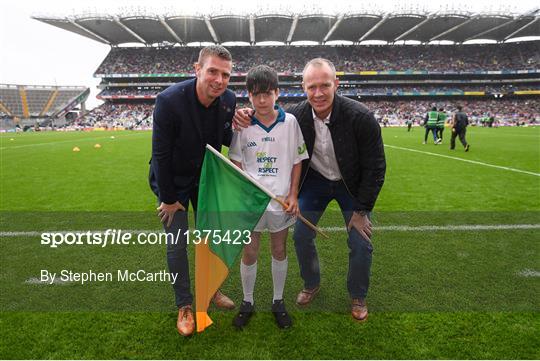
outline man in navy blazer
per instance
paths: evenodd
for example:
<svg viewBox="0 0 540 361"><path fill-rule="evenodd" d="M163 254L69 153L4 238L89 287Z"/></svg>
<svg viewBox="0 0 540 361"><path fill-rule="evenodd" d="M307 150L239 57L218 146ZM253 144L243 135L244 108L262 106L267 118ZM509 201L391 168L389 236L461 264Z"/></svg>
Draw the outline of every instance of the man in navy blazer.
<svg viewBox="0 0 540 361"><path fill-rule="evenodd" d="M158 215L164 225L165 232L172 233L174 239L180 234L179 242L167 242L167 260L170 273L178 275L173 285L177 305L179 309L177 328L181 335L188 336L194 332L194 322L192 307L193 298L190 287L189 267L187 253L187 239L184 233L188 228L188 202L191 202L193 209L197 209L198 186L205 150L205 144L209 144L219 151L223 145L229 145L232 137L231 125L236 103L235 93L227 89L232 69L232 57L228 50L221 46L213 45L201 49L195 68L196 78L178 83L168 88L159 94L155 103L152 140L152 158L150 164L150 185L159 200ZM217 307L231 309L235 304L218 290L213 300Z"/></svg>

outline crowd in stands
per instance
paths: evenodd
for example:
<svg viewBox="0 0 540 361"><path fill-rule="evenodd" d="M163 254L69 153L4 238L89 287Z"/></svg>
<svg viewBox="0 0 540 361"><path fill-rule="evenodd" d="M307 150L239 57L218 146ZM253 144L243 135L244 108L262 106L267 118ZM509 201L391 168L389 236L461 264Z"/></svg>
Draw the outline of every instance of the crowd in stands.
<svg viewBox="0 0 540 361"><path fill-rule="evenodd" d="M122 127L128 129L151 127L152 121L153 103L115 103L107 102L96 108L86 114L78 117L73 123L68 125L82 128L89 127L98 127L109 128Z"/></svg>
<svg viewBox="0 0 540 361"><path fill-rule="evenodd" d="M470 92L502 93L508 93L520 90L540 90L540 83L537 84L509 85L441 85L437 86L427 85L421 85L407 86L399 85L377 86L369 85L338 87L338 93L350 95L358 94L384 94L391 93L396 94L403 93L436 92L440 93L449 92L459 93ZM298 87L280 87L280 94L304 94L303 88ZM247 96L247 90L240 89L235 91L236 95Z"/></svg>
<svg viewBox="0 0 540 361"><path fill-rule="evenodd" d="M540 125L540 103L534 99L472 100L438 101L430 100L382 101L372 101L361 99L360 101L373 111L376 117L382 125L404 125L406 120L411 119L415 125L423 125L426 114L435 105L438 109L442 108L448 113L449 117L456 111L458 105L462 106L464 111L469 115L469 119L473 125L480 124L482 118L489 116L493 116L498 125L512 126L515 125ZM243 100L237 101L237 107L250 107L250 102ZM277 102L284 107L291 103L281 99Z"/></svg>
<svg viewBox="0 0 540 361"><path fill-rule="evenodd" d="M402 125L407 119L411 119L416 124L422 125L428 111L435 105L438 109L442 108L450 115L454 113L458 105L462 106L464 111L469 115L470 122L474 125L480 125L482 118L493 116L498 125L507 125L540 124L540 102L534 99L515 100L515 99L501 100L470 100L448 101L425 101L421 100L415 101L362 101L366 106L374 111L376 117L382 124L395 125Z"/></svg>
<svg viewBox="0 0 540 361"><path fill-rule="evenodd" d="M234 72L246 73L254 64L266 64L273 67L280 73L301 73L307 60L316 57L324 57L334 62L338 71L353 72L370 70L385 71L405 71L409 70L428 71L449 71L456 72L536 69L540 69L540 60L539 43L537 41L524 43L459 45L439 46L435 45L323 46L229 47L234 60ZM194 47L149 48L113 48L96 71L97 74L158 73L193 73L193 64L197 59L200 48Z"/></svg>
<svg viewBox="0 0 540 361"><path fill-rule="evenodd" d="M470 92L503 93L508 93L520 90L540 90L540 83L535 84L505 85L453 85L439 86L423 85L405 86L401 85L387 86L374 86L342 87L338 88L338 92L342 94L352 95L369 94L383 94L392 93L394 94L416 92L452 92L457 93ZM99 95L103 97L110 96L141 96L146 95L155 96L165 89L139 89L135 87L128 88L111 88L103 90ZM281 96L289 94L300 95L304 95L303 89L299 87L280 87L280 92ZM247 90L240 88L234 90L237 96L242 97L248 97Z"/></svg>
<svg viewBox="0 0 540 361"><path fill-rule="evenodd" d="M442 108L450 114L455 112L457 105L462 105L473 124L480 124L482 117L493 116L500 125L535 124L540 124L540 103L533 99L519 100L485 100L433 101L416 100L408 101L362 101L368 108L372 109L381 123L387 121L389 125L403 125L406 119L411 119L417 124L422 124L426 114L432 107ZM123 126L127 128L138 125L150 125L152 120L153 104L119 104L105 103L85 116L77 119L74 124L82 126L109 127ZM249 106L247 101L238 101L238 107ZM281 102L281 106L286 106L288 102Z"/></svg>
<svg viewBox="0 0 540 361"><path fill-rule="evenodd" d="M113 48L96 71L96 74L108 74L115 73L119 74L136 73L193 73L193 63L196 62L198 56L197 51L201 49L189 48L124 48Z"/></svg>
<svg viewBox="0 0 540 361"><path fill-rule="evenodd" d="M139 89L135 87L130 88L112 88L106 89L100 92L97 96L117 96L124 95L133 96L138 95L136 96L147 95L155 96L165 89Z"/></svg>
<svg viewBox="0 0 540 361"><path fill-rule="evenodd" d="M359 93L393 93L416 92L475 92L498 93L507 93L520 90L540 90L540 83L538 84L502 85L443 85L436 86L428 85L416 85L412 86L394 85L390 85L385 87L363 86L356 88L341 89L342 91L349 90L355 90Z"/></svg>
<svg viewBox="0 0 540 361"><path fill-rule="evenodd" d="M461 105L468 115L471 122L480 124L482 117L493 116L499 125L540 124L540 102L534 99L525 99L521 100L511 99L497 100L469 100L447 101L419 100L395 101L362 101L369 109L373 110L377 118L382 124L386 122L390 125L402 125L408 118L417 124L423 124L426 113L434 106L442 108L450 114L456 111L457 105ZM77 118L74 124L79 126L110 127L122 126L128 128L139 126L151 126L154 103L140 103L136 104L118 103L111 103L107 102L92 111L85 116ZM249 106L249 102L239 100L238 107ZM288 102L281 102L281 105L286 106Z"/></svg>
<svg viewBox="0 0 540 361"><path fill-rule="evenodd" d="M540 125L540 102L532 98L527 99L469 100L439 101L430 100L378 101L361 100L368 108L372 110L382 126L395 126L404 125L409 118L415 125L422 125L427 112L434 106L447 112L450 120L452 115L456 110L457 106L461 105L467 114L472 125L482 125L482 119L489 117L494 117L496 125L512 126L517 125ZM153 102L148 101L143 103L119 103L107 102L61 127L55 127L55 129L76 130L91 128L120 129L137 129L148 130L152 128L153 119L152 114L154 106ZM238 99L237 107L251 106L247 100ZM285 107L293 102L280 98L279 104ZM6 130L7 122L2 128ZM43 131L50 128L42 128Z"/></svg>

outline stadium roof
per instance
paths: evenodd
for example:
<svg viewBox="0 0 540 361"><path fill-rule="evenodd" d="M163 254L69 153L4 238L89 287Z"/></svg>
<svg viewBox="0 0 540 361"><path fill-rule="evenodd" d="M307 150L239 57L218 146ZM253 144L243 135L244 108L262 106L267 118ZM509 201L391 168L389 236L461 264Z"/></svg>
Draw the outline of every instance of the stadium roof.
<svg viewBox="0 0 540 361"><path fill-rule="evenodd" d="M379 40L393 43L397 41L412 40L426 43L445 40L457 43L478 39L488 39L502 42L514 38L530 36L540 36L540 8L532 12L515 16L500 13L496 14L487 14L431 13L425 14L403 13L370 14L366 13L333 15L318 14L306 15L276 14L257 15L173 16L140 15L136 16L107 15L103 16L33 17L35 19L112 46L128 43L140 43L146 45L176 43L183 45L196 42L222 43L229 42L243 42L253 44L269 41L274 41L288 44L298 41L312 41L323 44L329 41L349 41L355 43L373 40Z"/></svg>

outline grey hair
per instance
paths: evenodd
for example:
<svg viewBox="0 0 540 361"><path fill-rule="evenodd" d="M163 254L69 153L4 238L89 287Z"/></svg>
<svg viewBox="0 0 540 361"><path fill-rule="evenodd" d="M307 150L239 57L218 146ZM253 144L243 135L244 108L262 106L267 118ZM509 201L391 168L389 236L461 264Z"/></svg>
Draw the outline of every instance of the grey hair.
<svg viewBox="0 0 540 361"><path fill-rule="evenodd" d="M304 78L307 69L311 66L317 67L321 67L325 65L329 66L332 72L334 79L336 76L336 69L334 65L330 60L324 58L318 57L320 58L315 58L310 60L305 66L303 70L303 76Z"/></svg>

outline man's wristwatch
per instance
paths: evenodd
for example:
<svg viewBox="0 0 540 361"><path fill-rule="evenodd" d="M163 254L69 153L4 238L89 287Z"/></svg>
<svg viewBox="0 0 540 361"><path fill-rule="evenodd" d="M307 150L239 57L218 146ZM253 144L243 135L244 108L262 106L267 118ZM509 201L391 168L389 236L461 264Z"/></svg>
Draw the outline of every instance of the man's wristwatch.
<svg viewBox="0 0 540 361"><path fill-rule="evenodd" d="M355 213L359 214L361 216L367 216L368 214L368 212L366 211L358 210L360 211L355 211Z"/></svg>

